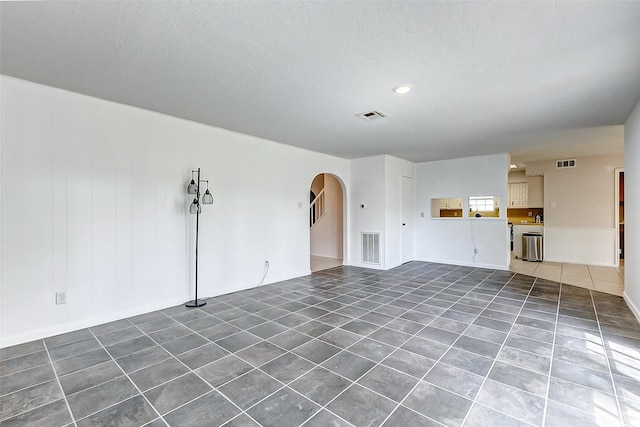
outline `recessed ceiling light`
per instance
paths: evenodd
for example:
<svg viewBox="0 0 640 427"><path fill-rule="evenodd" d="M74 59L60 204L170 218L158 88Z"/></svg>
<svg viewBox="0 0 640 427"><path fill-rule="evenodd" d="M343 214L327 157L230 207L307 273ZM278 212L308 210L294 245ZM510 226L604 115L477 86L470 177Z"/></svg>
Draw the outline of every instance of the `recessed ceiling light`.
<svg viewBox="0 0 640 427"><path fill-rule="evenodd" d="M401 95L409 93L412 90L413 86L409 84L402 84L394 87L393 90L396 93Z"/></svg>
<svg viewBox="0 0 640 427"><path fill-rule="evenodd" d="M510 169L514 169L518 168L518 165L516 164L510 164Z"/></svg>

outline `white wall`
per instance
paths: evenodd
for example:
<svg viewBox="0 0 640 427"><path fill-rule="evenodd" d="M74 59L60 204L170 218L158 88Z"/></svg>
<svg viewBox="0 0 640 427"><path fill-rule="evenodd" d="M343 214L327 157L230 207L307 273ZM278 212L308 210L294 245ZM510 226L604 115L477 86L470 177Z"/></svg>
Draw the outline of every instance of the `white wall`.
<svg viewBox="0 0 640 427"><path fill-rule="evenodd" d="M625 299L634 312L639 321L640 318L640 220L640 181L640 100L625 124L625 192L624 196L625 208L625 284L624 295Z"/></svg>
<svg viewBox="0 0 640 427"><path fill-rule="evenodd" d="M624 154L583 157L576 157L576 168L557 169L554 160L528 164L526 169L544 175L544 192L545 260L559 262L609 266L615 266L617 256L615 214L615 168L624 167Z"/></svg>
<svg viewBox="0 0 640 427"><path fill-rule="evenodd" d="M333 176L329 174L323 174L324 190L325 215L320 218L310 230L311 238L311 255L341 259L343 258L343 191L341 183ZM320 187L317 194L323 189Z"/></svg>
<svg viewBox="0 0 640 427"><path fill-rule="evenodd" d="M385 158L385 267L391 268L402 264L403 260L402 199L402 176L414 177L415 173L415 164L411 162L387 155ZM418 217L414 211L413 216ZM415 211L415 203L412 209ZM409 258L413 259L414 255Z"/></svg>
<svg viewBox="0 0 640 427"><path fill-rule="evenodd" d="M350 264L373 268L385 268L384 250L385 238L385 155L377 156L352 160L350 164L350 188L348 200L348 205L351 213L350 218L350 225L347 229L350 237L351 247ZM362 263L361 232L380 233L380 265Z"/></svg>
<svg viewBox="0 0 640 427"><path fill-rule="evenodd" d="M506 197L509 157L506 153L493 155L463 158L423 163L416 165L416 204L419 215L424 214L417 220L416 237L416 256L418 260L503 269L509 269L509 236L507 230L506 207ZM431 218L431 199L463 197L463 213L468 212L468 200L469 196L500 196L500 218L467 218L462 219L444 218Z"/></svg>
<svg viewBox="0 0 640 427"><path fill-rule="evenodd" d="M266 283L309 273L309 239L308 216L309 184L318 173L327 172L339 176L349 189L349 161L244 135L0 75L1 95L1 220L0 347L137 314L183 302L192 297L195 216L186 213L190 201L185 192L191 169L202 167L202 179L208 179L215 204L204 206L200 221L199 296L211 296L256 286L262 277L265 259L271 261ZM66 305L54 305L54 292L67 291Z"/></svg>

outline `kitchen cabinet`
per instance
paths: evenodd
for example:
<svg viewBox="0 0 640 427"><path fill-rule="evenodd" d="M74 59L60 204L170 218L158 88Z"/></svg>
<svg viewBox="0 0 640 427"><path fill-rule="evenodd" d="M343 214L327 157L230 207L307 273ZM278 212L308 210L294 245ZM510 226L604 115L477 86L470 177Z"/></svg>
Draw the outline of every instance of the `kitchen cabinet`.
<svg viewBox="0 0 640 427"><path fill-rule="evenodd" d="M439 203L440 209L461 209L462 207L462 199L460 198L449 198L447 199L439 199L440 201Z"/></svg>
<svg viewBox="0 0 640 427"><path fill-rule="evenodd" d="M508 207L528 207L528 182L517 182L515 183L508 183Z"/></svg>

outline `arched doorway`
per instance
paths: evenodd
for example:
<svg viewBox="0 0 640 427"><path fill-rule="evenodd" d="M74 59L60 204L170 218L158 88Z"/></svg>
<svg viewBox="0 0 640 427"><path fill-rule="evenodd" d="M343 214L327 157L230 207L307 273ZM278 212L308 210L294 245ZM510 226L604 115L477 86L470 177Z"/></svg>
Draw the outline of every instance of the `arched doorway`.
<svg viewBox="0 0 640 427"><path fill-rule="evenodd" d="M311 183L310 190L309 224L310 230L310 264L312 272L323 270L342 265L344 253L344 193L342 185L338 178L330 174L322 174L316 176Z"/></svg>

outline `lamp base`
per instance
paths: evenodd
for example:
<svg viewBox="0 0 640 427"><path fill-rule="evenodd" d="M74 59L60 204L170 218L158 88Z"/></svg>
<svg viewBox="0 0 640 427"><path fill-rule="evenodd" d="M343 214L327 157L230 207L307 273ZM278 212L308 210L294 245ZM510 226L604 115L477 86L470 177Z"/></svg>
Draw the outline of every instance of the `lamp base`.
<svg viewBox="0 0 640 427"><path fill-rule="evenodd" d="M197 300L192 300L186 303L185 306L188 307L200 307L206 305L206 301L199 299Z"/></svg>

